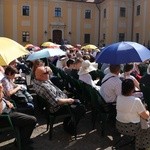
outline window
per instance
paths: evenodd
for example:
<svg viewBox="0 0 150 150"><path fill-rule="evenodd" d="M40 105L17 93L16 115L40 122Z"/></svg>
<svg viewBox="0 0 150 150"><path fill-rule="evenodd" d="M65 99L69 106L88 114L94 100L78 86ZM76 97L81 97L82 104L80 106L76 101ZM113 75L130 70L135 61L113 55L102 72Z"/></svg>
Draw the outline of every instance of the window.
<svg viewBox="0 0 150 150"><path fill-rule="evenodd" d="M55 17L61 17L61 8L60 7L56 7L55 10Z"/></svg>
<svg viewBox="0 0 150 150"><path fill-rule="evenodd" d="M139 33L136 33L136 42L139 43Z"/></svg>
<svg viewBox="0 0 150 150"><path fill-rule="evenodd" d="M84 37L84 43L90 43L90 34L85 34Z"/></svg>
<svg viewBox="0 0 150 150"><path fill-rule="evenodd" d="M25 42L29 42L29 32L27 31L23 31L22 34L22 41Z"/></svg>
<svg viewBox="0 0 150 150"><path fill-rule="evenodd" d="M29 6L23 6L22 9L22 15L25 16L29 16Z"/></svg>
<svg viewBox="0 0 150 150"><path fill-rule="evenodd" d="M140 14L140 5L138 5L137 8L137 12L136 13L138 17Z"/></svg>
<svg viewBox="0 0 150 150"><path fill-rule="evenodd" d="M90 19L91 17L91 10L86 10L85 13L85 17L86 19Z"/></svg>
<svg viewBox="0 0 150 150"><path fill-rule="evenodd" d="M105 32L103 35L103 40L105 40L106 36Z"/></svg>
<svg viewBox="0 0 150 150"><path fill-rule="evenodd" d="M125 7L121 7L120 10L120 17L125 17L126 15L126 8Z"/></svg>
<svg viewBox="0 0 150 150"><path fill-rule="evenodd" d="M106 18L106 7L104 10L104 18Z"/></svg>
<svg viewBox="0 0 150 150"><path fill-rule="evenodd" d="M124 41L125 41L125 34L123 33L119 33L119 42Z"/></svg>

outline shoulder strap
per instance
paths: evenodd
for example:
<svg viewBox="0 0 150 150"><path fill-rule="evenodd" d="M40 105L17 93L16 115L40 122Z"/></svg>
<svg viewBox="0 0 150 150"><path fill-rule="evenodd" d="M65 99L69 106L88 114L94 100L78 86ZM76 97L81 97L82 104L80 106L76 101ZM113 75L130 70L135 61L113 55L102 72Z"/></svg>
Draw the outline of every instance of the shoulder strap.
<svg viewBox="0 0 150 150"><path fill-rule="evenodd" d="M111 76L105 80L101 83L101 85L111 78L116 76Z"/></svg>

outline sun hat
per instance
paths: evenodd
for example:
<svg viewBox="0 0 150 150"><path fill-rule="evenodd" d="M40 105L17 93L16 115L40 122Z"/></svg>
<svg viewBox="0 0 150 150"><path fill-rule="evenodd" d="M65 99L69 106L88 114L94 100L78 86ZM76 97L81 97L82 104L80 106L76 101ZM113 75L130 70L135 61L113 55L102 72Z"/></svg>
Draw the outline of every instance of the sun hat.
<svg viewBox="0 0 150 150"><path fill-rule="evenodd" d="M78 73L78 75L82 75L86 74L90 72L98 69L98 64L94 62L91 63L89 60L84 60L86 61L83 61Z"/></svg>
<svg viewBox="0 0 150 150"><path fill-rule="evenodd" d="M150 75L150 63L147 68L147 74Z"/></svg>

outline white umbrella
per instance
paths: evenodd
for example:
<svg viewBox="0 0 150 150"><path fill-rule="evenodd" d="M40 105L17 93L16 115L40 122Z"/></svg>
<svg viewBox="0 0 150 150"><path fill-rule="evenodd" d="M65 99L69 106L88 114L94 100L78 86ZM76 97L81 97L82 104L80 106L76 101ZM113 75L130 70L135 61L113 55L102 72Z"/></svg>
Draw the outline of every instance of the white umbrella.
<svg viewBox="0 0 150 150"><path fill-rule="evenodd" d="M67 55L65 54L67 53L62 50L58 48L52 49L54 48L46 48L41 50L37 52L35 52L33 53L28 56L27 60L31 60L30 61L42 58L45 58L57 56Z"/></svg>

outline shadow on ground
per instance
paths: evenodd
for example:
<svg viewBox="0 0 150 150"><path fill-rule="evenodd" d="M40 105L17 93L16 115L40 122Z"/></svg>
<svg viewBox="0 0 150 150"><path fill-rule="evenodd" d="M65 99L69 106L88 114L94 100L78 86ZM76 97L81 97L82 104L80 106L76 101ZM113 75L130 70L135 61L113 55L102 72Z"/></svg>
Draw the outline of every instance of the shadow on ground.
<svg viewBox="0 0 150 150"><path fill-rule="evenodd" d="M110 121L107 124L107 129L106 133L104 137L101 136L101 132L100 123L97 122L96 127L96 129L92 130L91 118L91 114L89 113L85 115L85 116L80 122L78 126L78 131L77 138L75 141L74 136L71 136L64 131L63 128L62 124L62 120L56 120L56 122L54 126L54 132L52 140L49 140L48 136L48 132L46 130L46 122L43 114L39 113L37 115L39 125L34 131L32 135L32 139L34 140L33 146L35 150L51 150L49 149L56 150L64 149L69 150L110 150L112 149L112 145L120 138L120 136L115 129L114 125L112 125ZM5 133L1 133L3 134L0 134L0 149L3 150L7 150L11 149L12 150L16 150L16 148L13 143L14 139L12 134ZM119 149L122 150L133 150L133 145Z"/></svg>

